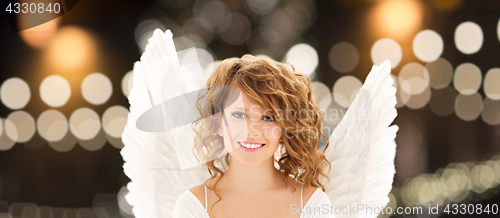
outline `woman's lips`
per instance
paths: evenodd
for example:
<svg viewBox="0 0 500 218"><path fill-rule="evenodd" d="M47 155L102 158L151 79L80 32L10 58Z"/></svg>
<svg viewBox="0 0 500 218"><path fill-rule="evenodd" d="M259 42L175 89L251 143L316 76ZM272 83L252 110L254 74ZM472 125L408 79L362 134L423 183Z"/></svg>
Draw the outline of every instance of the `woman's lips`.
<svg viewBox="0 0 500 218"><path fill-rule="evenodd" d="M252 152L256 152L262 149L265 145L265 143L253 142L254 143L246 142L238 142L239 146L240 144L241 149L242 149L247 152L254 153ZM242 145L242 143L245 143L257 145L261 145L260 147L256 148L247 148Z"/></svg>

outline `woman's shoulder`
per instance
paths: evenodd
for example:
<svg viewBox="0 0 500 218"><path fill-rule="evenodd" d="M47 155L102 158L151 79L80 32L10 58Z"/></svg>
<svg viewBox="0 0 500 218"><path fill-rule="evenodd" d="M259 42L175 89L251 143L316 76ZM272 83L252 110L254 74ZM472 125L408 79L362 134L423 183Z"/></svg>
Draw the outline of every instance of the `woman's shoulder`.
<svg viewBox="0 0 500 218"><path fill-rule="evenodd" d="M204 184L199 184L201 185L195 186L193 187L188 190L189 191L194 195L203 206L204 208L205 206L205 193Z"/></svg>
<svg viewBox="0 0 500 218"><path fill-rule="evenodd" d="M320 188L313 187L311 186L312 190L313 189L310 197L308 201L307 200L307 205L312 206L312 205L329 204L331 205L331 202L327 194Z"/></svg>

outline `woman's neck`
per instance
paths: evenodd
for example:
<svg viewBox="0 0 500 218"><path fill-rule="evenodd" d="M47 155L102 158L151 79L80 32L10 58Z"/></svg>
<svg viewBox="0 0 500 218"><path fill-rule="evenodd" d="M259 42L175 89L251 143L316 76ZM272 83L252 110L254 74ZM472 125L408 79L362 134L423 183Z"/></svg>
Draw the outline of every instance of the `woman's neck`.
<svg viewBox="0 0 500 218"><path fill-rule="evenodd" d="M223 187L222 189L231 192L249 193L256 192L267 191L282 190L285 186L285 182L282 177L280 172L274 167L274 159L270 159L270 160L254 166L247 166L243 165L236 161L232 161L229 168L219 182L220 183L216 186Z"/></svg>

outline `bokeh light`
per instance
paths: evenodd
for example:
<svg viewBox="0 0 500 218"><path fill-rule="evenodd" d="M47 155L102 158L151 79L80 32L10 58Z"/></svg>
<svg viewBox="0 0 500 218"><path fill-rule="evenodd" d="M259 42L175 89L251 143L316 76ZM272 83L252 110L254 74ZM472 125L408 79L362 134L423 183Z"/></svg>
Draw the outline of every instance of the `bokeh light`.
<svg viewBox="0 0 500 218"><path fill-rule="evenodd" d="M427 86L421 93L411 95L408 101L406 102L406 106L412 109L419 109L423 107L429 102L431 95L431 91L430 87Z"/></svg>
<svg viewBox="0 0 500 218"><path fill-rule="evenodd" d="M11 138L9 138L5 132L5 124L6 120L4 118L0 118L0 123L2 131L0 132L2 133L0 136L0 150L8 150L12 148L15 144L15 140L14 142Z"/></svg>
<svg viewBox="0 0 500 218"><path fill-rule="evenodd" d="M490 125L496 125L500 124L500 100L494 100L487 97L484 101L483 108L481 115L483 121Z"/></svg>
<svg viewBox="0 0 500 218"><path fill-rule="evenodd" d="M96 105L100 105L104 103L111 97L112 91L112 86L111 82L108 77L101 73L93 73L86 76L81 85L81 91L83 96L85 100L92 104Z"/></svg>
<svg viewBox="0 0 500 218"><path fill-rule="evenodd" d="M320 109L321 110L325 110L328 108L332 101L332 95L328 87L324 84L320 82L311 82L311 87L316 100L317 104Z"/></svg>
<svg viewBox="0 0 500 218"><path fill-rule="evenodd" d="M49 146L53 149L58 152L67 152L73 149L75 146L77 142L77 140L73 134L72 135L71 131L66 131L66 133L64 137L61 140L57 141L48 141Z"/></svg>
<svg viewBox="0 0 500 218"><path fill-rule="evenodd" d="M480 26L473 22L463 22L456 28L454 38L457 49L461 52L465 54L473 54L479 51L482 46L483 42L483 34L482 30Z"/></svg>
<svg viewBox="0 0 500 218"><path fill-rule="evenodd" d="M31 115L24 111L15 111L10 113L8 117L6 118L5 123L5 132L9 138L16 142L24 143L30 140L34 135L36 130L35 125L35 121Z"/></svg>
<svg viewBox="0 0 500 218"><path fill-rule="evenodd" d="M387 35L395 38L402 39L408 37L421 27L423 18L422 7L419 1L404 0L404 1L385 0L383 1L377 1L377 5L374 9L371 19L373 23L372 26L382 32L380 35Z"/></svg>
<svg viewBox="0 0 500 218"><path fill-rule="evenodd" d="M500 68L494 68L489 70L484 78L484 82L483 87L485 95L489 98L495 100L500 100Z"/></svg>
<svg viewBox="0 0 500 218"><path fill-rule="evenodd" d="M221 63L221 61L215 61L213 62L208 65L207 66L204 70L204 73L205 79L209 78L209 77L213 72L219 63Z"/></svg>
<svg viewBox="0 0 500 218"><path fill-rule="evenodd" d="M286 54L286 61L294 66L295 70L302 73L308 77L310 77L318 65L318 55L315 49L309 45L301 43L293 46Z"/></svg>
<svg viewBox="0 0 500 218"><path fill-rule="evenodd" d="M132 207L127 201L125 198L125 194L126 196L129 192L126 186L123 186L119 191L117 195L118 203L120 210L124 212L129 215L133 215L132 211Z"/></svg>
<svg viewBox="0 0 500 218"><path fill-rule="evenodd" d="M212 27L211 29L214 33L218 33L219 32L219 28L214 28L216 27L222 22L225 16L230 10L226 4L225 4L221 1L208 1L202 6L201 6L199 10L193 10L193 13L199 17L202 18L210 23ZM195 7L196 9L196 5L199 2L195 3ZM198 1L201 3L204 1Z"/></svg>
<svg viewBox="0 0 500 218"><path fill-rule="evenodd" d="M405 92L409 94L416 95L422 93L429 85L430 78L429 73L426 68L422 65L418 63L412 62L414 63L409 63L404 66L401 70L398 76L398 83L401 89Z"/></svg>
<svg viewBox="0 0 500 218"><path fill-rule="evenodd" d="M351 44L347 42L340 42L333 46L330 50L328 55L328 59L331 67L338 72L342 73L346 73L350 72L355 69L359 62L359 54L357 49Z"/></svg>
<svg viewBox="0 0 500 218"><path fill-rule="evenodd" d="M19 78L15 77L14 78L10 78L4 81L0 89L0 98L3 104L9 108L13 110L21 109L25 107L31 98L31 94L29 85L23 80Z"/></svg>
<svg viewBox="0 0 500 218"><path fill-rule="evenodd" d="M246 0L246 3L247 5L251 10L252 11L258 14L265 14L269 12L274 9L278 2L278 0Z"/></svg>
<svg viewBox="0 0 500 218"><path fill-rule="evenodd" d="M120 149L124 147L124 145L122 141L121 136L120 138L116 138L111 136L107 134L106 133L106 137L109 143L114 147L118 149Z"/></svg>
<svg viewBox="0 0 500 218"><path fill-rule="evenodd" d="M52 107L60 107L66 104L69 99L71 95L71 88L69 83L66 79L61 76L57 75L52 75L45 78L42 82L40 86L40 95L43 102Z"/></svg>
<svg viewBox="0 0 500 218"><path fill-rule="evenodd" d="M438 9L445 11L453 11L459 8L463 4L464 0L430 0L431 4Z"/></svg>
<svg viewBox="0 0 500 218"><path fill-rule="evenodd" d="M134 35L137 44L141 50L141 52L144 52L149 39L152 35L155 29L159 28L163 31L167 30L166 29L163 24L156 20L151 19L147 19L139 23L135 29Z"/></svg>
<svg viewBox="0 0 500 218"><path fill-rule="evenodd" d="M122 79L121 84L123 94L127 97L128 97L133 86L133 71L130 71L126 73Z"/></svg>
<svg viewBox="0 0 500 218"><path fill-rule="evenodd" d="M64 26L58 33L48 47L47 53L49 60L53 65L56 68L65 72L81 71L83 69L87 69L94 64L95 59L98 55L95 40L84 30L78 27L68 26Z"/></svg>
<svg viewBox="0 0 500 218"><path fill-rule="evenodd" d="M469 95L477 92L482 82L482 77L481 70L475 65L471 63L463 63L456 68L453 80L453 82L455 89L464 95Z"/></svg>
<svg viewBox="0 0 500 218"><path fill-rule="evenodd" d="M437 89L441 89L447 87L451 83L453 76L453 68L451 64L446 59L442 58L438 58L438 59L432 62L427 63L425 67L429 73L430 79L429 84L432 88Z"/></svg>
<svg viewBox="0 0 500 218"><path fill-rule="evenodd" d="M497 25L497 35L500 42L500 19Z"/></svg>
<svg viewBox="0 0 500 218"><path fill-rule="evenodd" d="M91 139L87 140L77 139L78 143L83 148L86 150L91 151L95 151L99 150L105 145L107 140L106 135L106 133L102 130L104 129L99 129L98 134L97 132L96 136Z"/></svg>
<svg viewBox="0 0 500 218"><path fill-rule="evenodd" d="M116 138L120 138L122 134L126 124L127 123L128 111L125 107L117 105L118 106L113 106L107 109L104 113L102 117L102 126L105 132L111 136Z"/></svg>
<svg viewBox="0 0 500 218"><path fill-rule="evenodd" d="M362 85L361 81L355 77L350 75L348 76L344 76L337 80L334 85L333 88L333 94L335 102L342 107L347 108L351 105L360 89L361 89Z"/></svg>
<svg viewBox="0 0 500 218"><path fill-rule="evenodd" d="M483 106L483 100L480 94L479 93L475 93L470 95L465 95L461 93L457 96L455 103L455 112L458 117L465 121L471 121L476 119L480 114L482 110Z"/></svg>
<svg viewBox="0 0 500 218"><path fill-rule="evenodd" d="M89 140L95 137L101 128L101 123L98 114L90 108L79 108L72 113L69 120L69 125L71 133L79 139L84 140Z"/></svg>
<svg viewBox="0 0 500 218"><path fill-rule="evenodd" d="M443 41L440 35L436 32L432 30L423 30L417 34L413 41L413 49L415 56L419 59L424 62L430 62L434 61L440 57L443 51L444 46Z"/></svg>
<svg viewBox="0 0 500 218"><path fill-rule="evenodd" d="M45 111L38 117L37 122L37 128L39 135L43 138L48 141L60 141L66 134L68 130L68 122L65 116L60 112L51 108L50 110Z"/></svg>
<svg viewBox="0 0 500 218"><path fill-rule="evenodd" d="M231 13L226 15L219 26L220 35L223 40L229 44L233 45L237 45L242 44L250 37L251 30L251 26L250 22L247 17L241 14L237 13Z"/></svg>
<svg viewBox="0 0 500 218"><path fill-rule="evenodd" d="M378 65L382 64L385 60L389 60L391 64L391 68L393 69L399 64L402 59L402 51L401 47L395 40L388 38L382 38L384 39L380 39L375 42L371 49L371 58L373 63L377 65Z"/></svg>

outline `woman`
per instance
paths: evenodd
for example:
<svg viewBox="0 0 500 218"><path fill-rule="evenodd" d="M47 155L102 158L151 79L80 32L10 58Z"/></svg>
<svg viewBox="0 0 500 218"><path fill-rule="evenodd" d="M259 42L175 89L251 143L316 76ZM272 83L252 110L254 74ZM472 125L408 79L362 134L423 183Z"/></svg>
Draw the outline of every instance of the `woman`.
<svg viewBox="0 0 500 218"><path fill-rule="evenodd" d="M296 218L325 217L333 217L332 214L306 213L307 208L330 207L331 203L324 191L324 186L319 181L320 175L328 178L323 169L330 168L330 164L321 151L317 147L320 135L328 144L328 139L321 132L322 117L313 95L309 79L288 64L284 64L265 58L257 58L250 55L246 55L241 58L229 58L219 64L207 81L207 85L210 89L208 101L198 107L202 118L195 121L193 127L196 133L194 151L197 158L205 163L211 176L205 183L187 190L177 200L174 211L174 217L184 218L205 217L219 218L232 217L292 217ZM275 160L276 150L282 156ZM204 99L206 94L198 99ZM219 116L209 116L215 113Z"/></svg>

